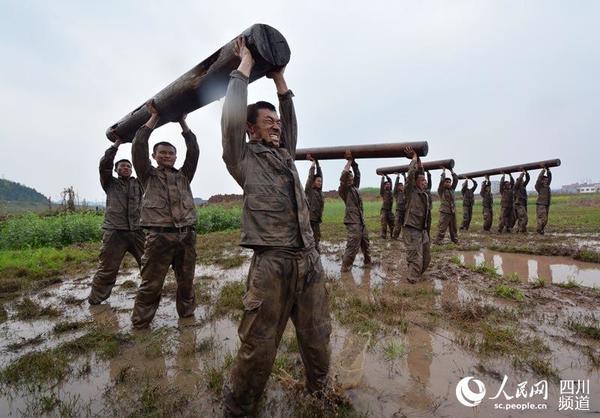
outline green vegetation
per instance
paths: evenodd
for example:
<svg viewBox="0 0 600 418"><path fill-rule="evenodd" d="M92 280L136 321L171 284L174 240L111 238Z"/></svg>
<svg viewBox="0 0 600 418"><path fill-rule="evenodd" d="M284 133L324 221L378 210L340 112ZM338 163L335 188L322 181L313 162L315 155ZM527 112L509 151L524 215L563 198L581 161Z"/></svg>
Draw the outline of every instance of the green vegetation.
<svg viewBox="0 0 600 418"><path fill-rule="evenodd" d="M55 317L59 316L61 312L57 309L51 306L43 307L29 298L24 298L15 305L17 313L16 314L16 318L22 320L26 320L33 319L41 317Z"/></svg>
<svg viewBox="0 0 600 418"><path fill-rule="evenodd" d="M580 283L575 280L575 279L571 277L566 282L560 283L558 283L555 285L564 289L569 289L578 288L580 287Z"/></svg>
<svg viewBox="0 0 600 418"><path fill-rule="evenodd" d="M246 289L246 284L242 281L227 282L221 290L214 306L214 316L221 316L227 314L231 314L238 317L244 309L244 306L242 302L242 298Z"/></svg>
<svg viewBox="0 0 600 418"><path fill-rule="evenodd" d="M499 284L495 289L495 294L500 297L508 299L512 299L518 301L524 301L524 294L520 289L514 288L503 284Z"/></svg>
<svg viewBox="0 0 600 418"><path fill-rule="evenodd" d="M579 334L596 340L600 340L600 322L594 321L588 324L580 322L573 320L568 320L566 326L567 328Z"/></svg>
<svg viewBox="0 0 600 418"><path fill-rule="evenodd" d="M545 287L546 283L546 282L542 277L538 277L532 284L532 287L536 289Z"/></svg>
<svg viewBox="0 0 600 418"><path fill-rule="evenodd" d="M43 195L34 189L16 182L4 179L0 179L0 201L13 201L24 202L43 203L47 205L47 198Z"/></svg>

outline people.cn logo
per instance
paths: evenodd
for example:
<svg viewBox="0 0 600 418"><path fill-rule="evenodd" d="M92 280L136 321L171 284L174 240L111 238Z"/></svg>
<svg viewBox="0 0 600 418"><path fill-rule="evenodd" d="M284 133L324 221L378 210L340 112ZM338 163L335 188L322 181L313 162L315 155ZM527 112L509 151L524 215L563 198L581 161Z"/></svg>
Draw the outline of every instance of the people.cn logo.
<svg viewBox="0 0 600 418"><path fill-rule="evenodd" d="M486 389L484 383L477 379L471 376L469 376L464 378L459 381L456 387L456 396L459 402L463 405L469 407L474 407L480 404L484 397L486 393ZM478 391L476 392L472 391L469 387L469 383L472 379L477 387Z"/></svg>

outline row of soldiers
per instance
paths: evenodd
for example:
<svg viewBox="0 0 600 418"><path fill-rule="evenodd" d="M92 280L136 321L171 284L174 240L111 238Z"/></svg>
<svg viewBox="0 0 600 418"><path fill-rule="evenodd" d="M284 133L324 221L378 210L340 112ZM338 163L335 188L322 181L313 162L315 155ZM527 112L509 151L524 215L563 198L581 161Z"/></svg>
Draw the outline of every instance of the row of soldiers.
<svg viewBox="0 0 600 418"><path fill-rule="evenodd" d="M225 416L245 416L253 414L269 377L288 318L294 323L309 393L319 393L325 388L329 371L331 322L323 268L318 250L323 209L322 176L318 162L314 161L306 186L302 188L295 165L297 125L292 92L287 86L283 68L269 74L275 85L279 101L279 115L272 104L262 101L247 105L248 82L254 65L252 53L242 37L236 41L235 52L240 60L239 68L231 73L221 119L223 157L227 170L244 191L240 245L253 250L243 301L244 311L238 330L240 347L223 391ZM190 184L196 172L199 154L198 144L183 115L179 121L186 144L186 154L183 166L176 170L177 150L173 144L163 141L155 143L150 154L148 142L161 117L152 99L145 106L151 117L136 133L132 145L132 161L120 160L112 164L122 140L112 131L111 138L114 142L100 161L100 179L107 196L103 241L98 270L94 276L88 302L95 306L110 297L125 252L131 253L141 267L141 282L136 295L131 319L134 328L148 328L158 308L166 273L172 267L177 284L176 309L180 318L193 317L196 305L193 283L196 261L196 214ZM392 236L398 236L401 230L406 245L409 282L420 280L430 261L431 181L414 150L407 148L406 153L412 160L403 185L398 180L393 193L390 186L383 185L384 193L396 198L396 214ZM363 252L365 266L371 264L368 234L365 223L363 202L359 192L360 172L357 162L347 153L347 162L341 174L338 192L346 204L345 222L348 238L341 269L350 270L359 249ZM444 207L453 209L454 182L444 179L444 196L453 197ZM132 177L132 167L136 169L139 179ZM386 215L386 224L391 227L390 218ZM152 165L150 155L158 165Z"/></svg>

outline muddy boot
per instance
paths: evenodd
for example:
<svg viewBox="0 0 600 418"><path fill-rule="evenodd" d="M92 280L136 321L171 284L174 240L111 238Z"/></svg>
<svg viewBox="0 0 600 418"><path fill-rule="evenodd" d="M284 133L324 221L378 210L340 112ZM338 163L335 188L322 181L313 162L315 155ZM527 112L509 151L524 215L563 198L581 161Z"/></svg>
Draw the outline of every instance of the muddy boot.
<svg viewBox="0 0 600 418"><path fill-rule="evenodd" d="M98 305L102 303L103 302L94 298L90 295L87 300L88 300L89 305L96 306L94 305Z"/></svg>
<svg viewBox="0 0 600 418"><path fill-rule="evenodd" d="M459 242L459 240L457 239L455 239L451 241L455 244L458 244Z"/></svg>

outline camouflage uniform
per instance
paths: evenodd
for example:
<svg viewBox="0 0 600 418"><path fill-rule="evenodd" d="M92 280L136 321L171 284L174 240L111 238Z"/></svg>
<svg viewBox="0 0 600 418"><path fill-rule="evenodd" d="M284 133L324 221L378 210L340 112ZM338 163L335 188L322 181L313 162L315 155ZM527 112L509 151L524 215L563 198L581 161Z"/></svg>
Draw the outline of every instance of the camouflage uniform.
<svg viewBox="0 0 600 418"><path fill-rule="evenodd" d="M438 229L438 234L436 240L437 244L441 243L445 235L446 230L449 230L451 242L458 243L456 221L456 213L454 196L454 192L458 183L458 176L452 171L452 186L448 189L443 186L446 178L444 172L442 172L440 183L438 189L438 195L440 199L440 217Z"/></svg>
<svg viewBox="0 0 600 418"><path fill-rule="evenodd" d="M462 187L461 191L463 198L463 222L460 228L462 230L468 230L472 219L472 213L474 202L474 193L477 187L478 183L473 179L473 185L470 189L468 186L467 181L465 181Z"/></svg>
<svg viewBox="0 0 600 418"><path fill-rule="evenodd" d="M311 166L305 187L305 193L307 198L310 215L310 223L315 242L315 247L319 253L321 248L319 246L321 237L320 226L322 220L322 216L324 208L324 200L322 190L321 188L317 189L312 186L316 177L320 177L322 180L322 174L321 167L317 164L314 171Z"/></svg>
<svg viewBox="0 0 600 418"><path fill-rule="evenodd" d="M238 331L241 343L230 377L224 389L225 415L252 415L270 374L280 340L290 317L294 323L302 360L305 368L306 384L309 391L318 391L325 386L330 361L329 340L331 329L328 302L325 286L325 278L310 226L310 215L304 192L294 163L297 139L297 126L291 91L279 96L282 131L280 148L268 147L254 140L247 142L244 137L246 123L248 78L236 70L231 73L221 119L223 158L229 172L244 191L240 245L254 250L247 282L247 289L243 298L244 312Z"/></svg>
<svg viewBox="0 0 600 418"><path fill-rule="evenodd" d="M359 249L363 252L365 266L371 263L370 248L370 244L367 230L364 219L364 211L362 199L359 192L360 180L361 175L356 161L352 161L352 169L354 176L352 185L347 185L351 175L350 171L343 171L340 178L340 185L337 192L345 204L345 212L344 223L347 229L347 243L342 262L342 271L348 271L352 266Z"/></svg>
<svg viewBox="0 0 600 418"><path fill-rule="evenodd" d="M176 306L179 317L188 317L193 315L196 306L193 285L196 257L196 234L195 230L196 212L190 185L197 167L199 150L195 135L190 130L182 133L186 143L187 150L184 165L179 169L162 167L154 168L149 160L148 140L153 130L143 125L137 132L133 140L132 151L133 163L144 188L140 223L147 231L142 271L142 281L137 293L132 315L133 328L145 328L150 324L159 305L164 280L170 266L172 265L177 283Z"/></svg>
<svg viewBox="0 0 600 418"><path fill-rule="evenodd" d="M105 300L109 297L114 286L120 265L126 252L130 252L141 268L141 261L144 250L144 234L139 225L141 200L143 191L139 180L133 177L125 178L116 178L112 175L113 163L118 147L110 146L100 161L99 168L101 185L107 195L105 216L103 226L104 232L99 265L98 269L93 278L91 291L88 300L90 304L98 304Z"/></svg>
<svg viewBox="0 0 600 418"><path fill-rule="evenodd" d="M528 232L527 231L528 216L527 211L527 194L526 187L530 180L530 176L528 172L525 172L525 176L522 172L515 182L514 191L514 202L515 214L518 221L517 232L524 233Z"/></svg>
<svg viewBox="0 0 600 418"><path fill-rule="evenodd" d="M492 225L493 219L493 196L491 190L491 182L487 180L484 180L481 187L480 194L482 198L483 214L483 227L484 231L490 231Z"/></svg>
<svg viewBox="0 0 600 418"><path fill-rule="evenodd" d="M411 283L419 280L424 272L428 267L431 259L429 230L431 223L431 197L428 190L421 190L416 187L416 179L419 172L417 161L411 161L404 190L406 206L406 210L404 223L402 231L407 253L408 273L408 279Z"/></svg>
<svg viewBox="0 0 600 418"><path fill-rule="evenodd" d="M395 220L395 225L393 233L393 238L396 239L399 237L404 221L405 213L405 196L404 192L399 192L398 187L400 183L400 176L398 175L395 182L393 194L396 201Z"/></svg>
<svg viewBox="0 0 600 418"><path fill-rule="evenodd" d="M382 206L380 212L381 232L381 236L383 239L387 238L387 232L389 228L389 233L391 239L393 235L394 225L394 217L392 211L394 197L391 188L388 190L385 189L385 184L389 182L391 187L391 179L387 176L383 177L383 175L381 179L380 190L380 195L382 198Z"/></svg>
<svg viewBox="0 0 600 418"><path fill-rule="evenodd" d="M514 190L513 192L514 184L514 180L511 174L509 172L509 181L505 181L505 175L502 176L500 185L501 203L501 211L498 232L501 233L505 230L510 233L515 221L513 221L514 215Z"/></svg>
<svg viewBox="0 0 600 418"><path fill-rule="evenodd" d="M549 207L551 203L551 190L550 186L552 179L552 174L549 168L541 171L535 184L535 188L538 193L536 204L537 232L540 234L544 234L545 227L548 221ZM544 172L546 172L548 180L548 185L545 187L542 183L544 176Z"/></svg>

